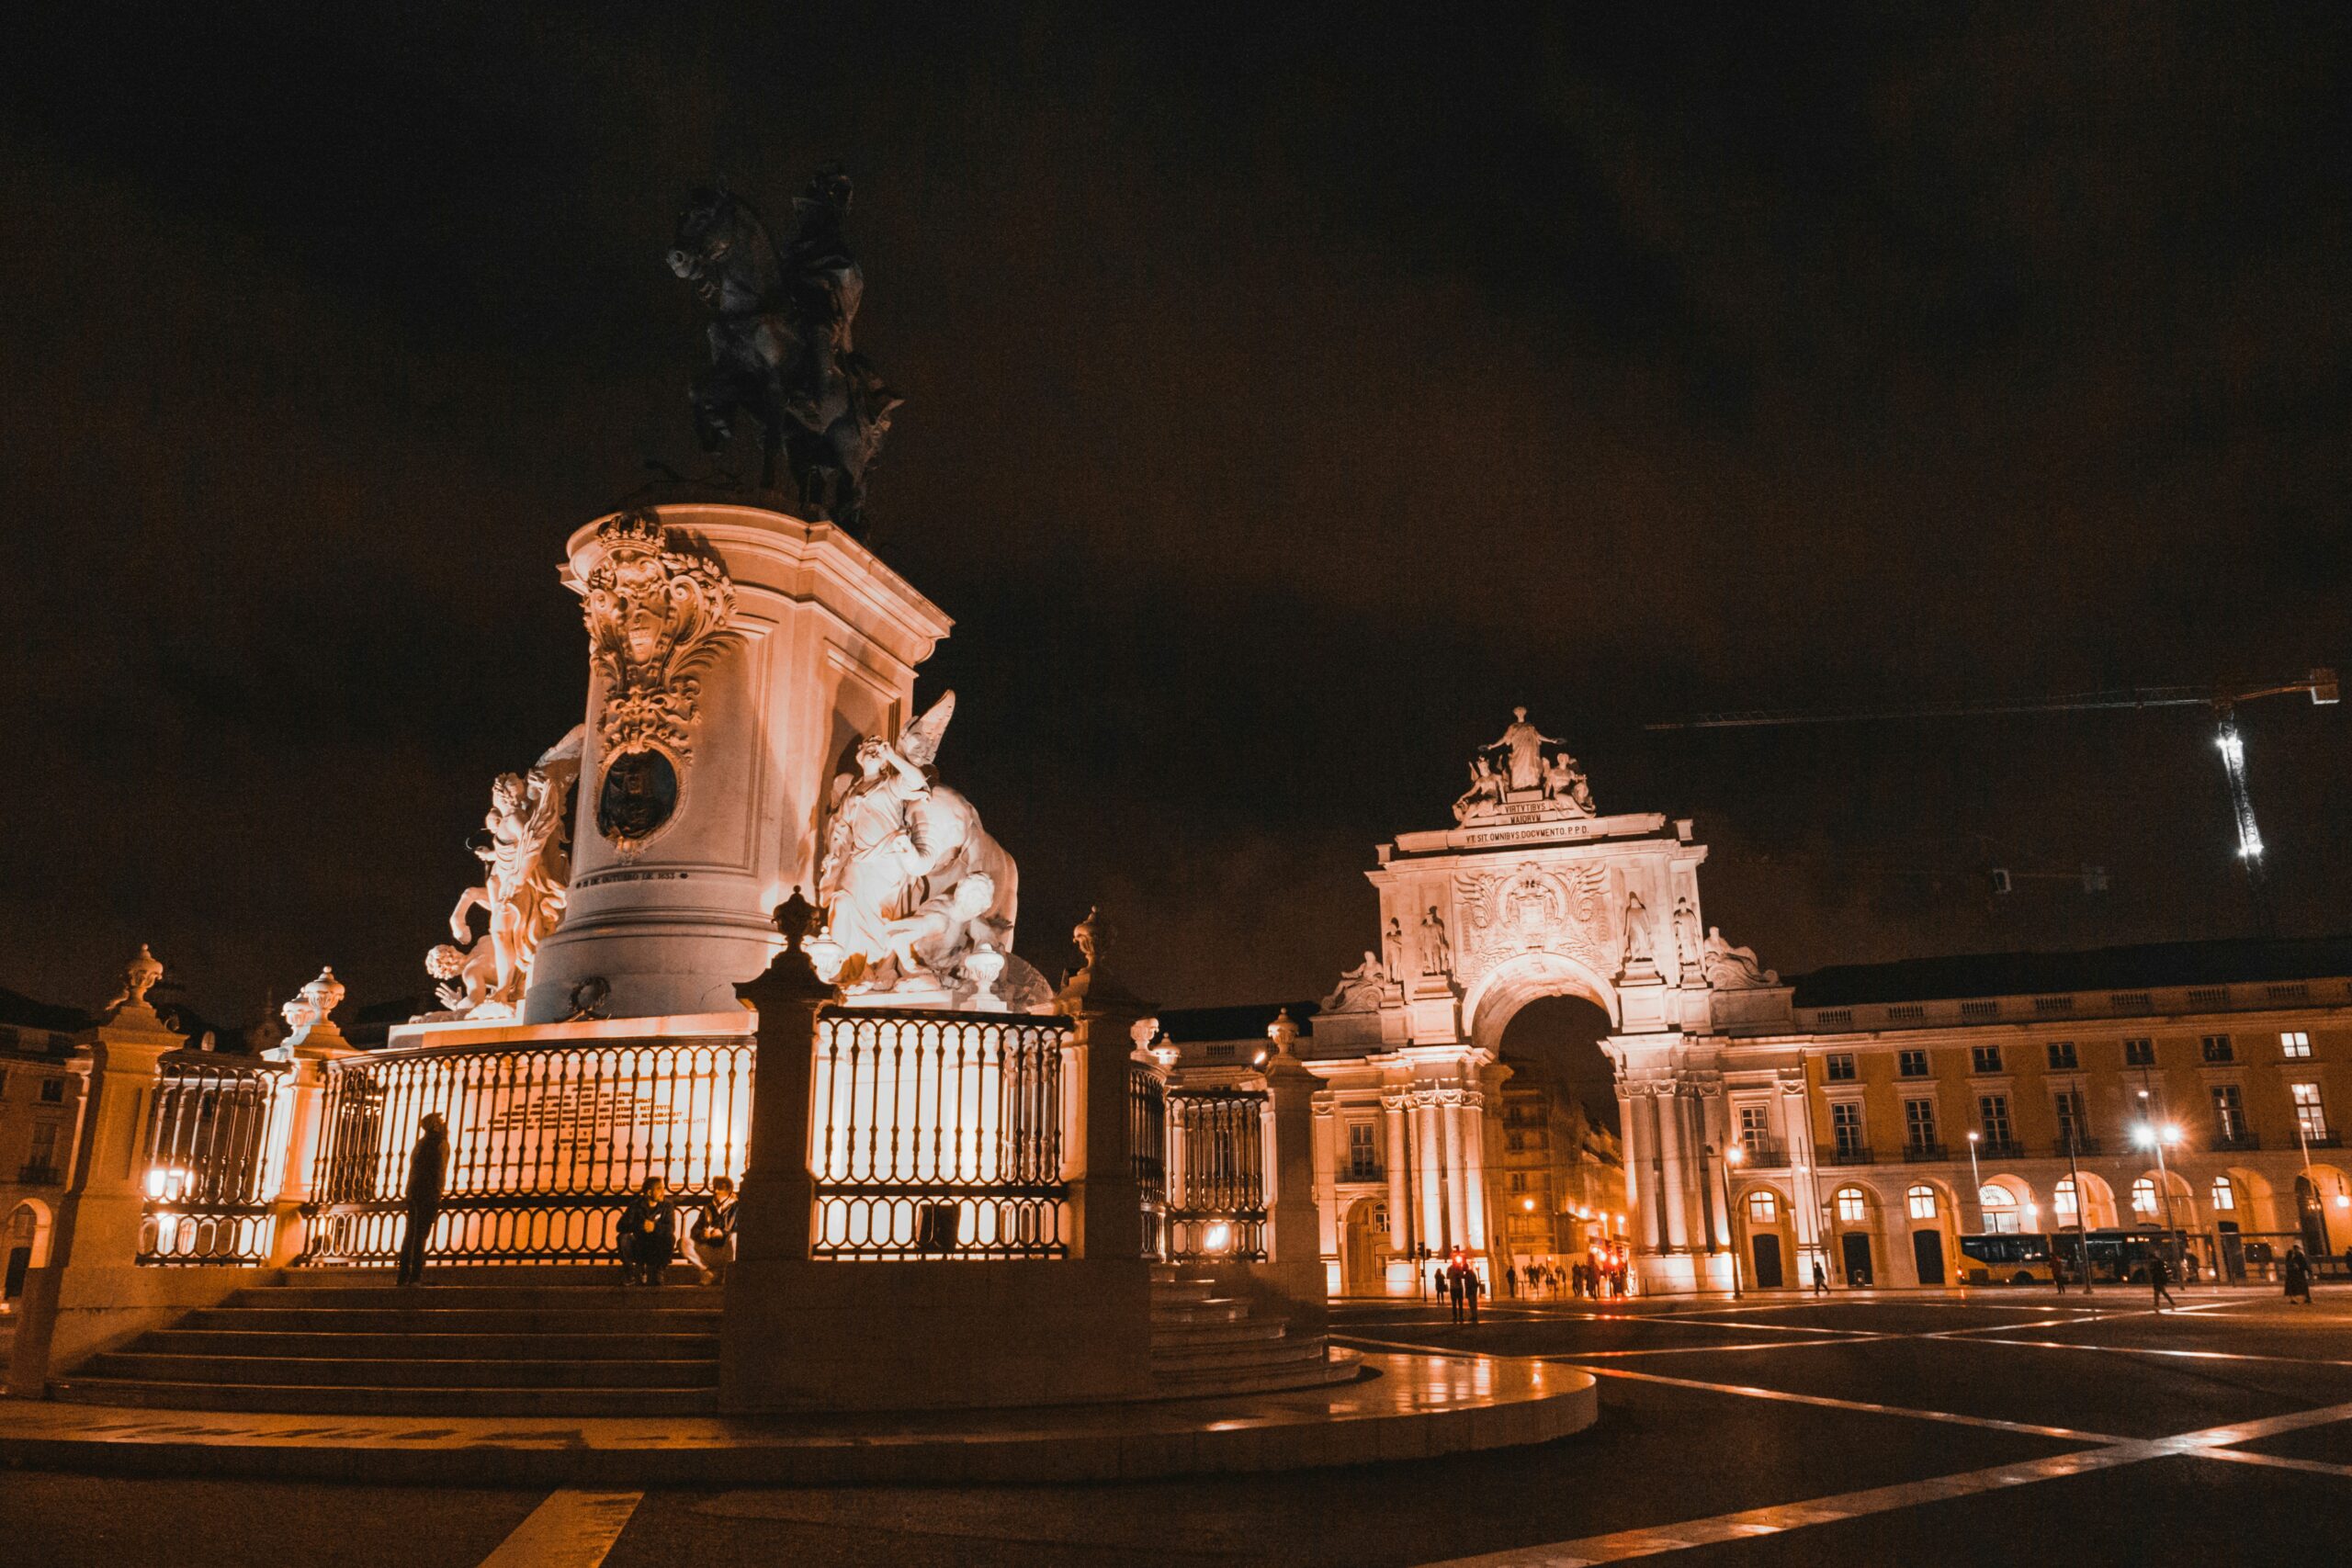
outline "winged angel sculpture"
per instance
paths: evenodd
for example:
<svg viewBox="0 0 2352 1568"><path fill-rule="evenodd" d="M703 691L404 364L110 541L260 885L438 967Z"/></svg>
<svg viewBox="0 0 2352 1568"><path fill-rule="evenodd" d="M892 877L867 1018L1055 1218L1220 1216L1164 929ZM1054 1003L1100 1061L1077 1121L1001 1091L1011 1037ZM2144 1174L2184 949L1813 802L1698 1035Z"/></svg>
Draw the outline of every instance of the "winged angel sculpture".
<svg viewBox="0 0 2352 1568"><path fill-rule="evenodd" d="M1009 854L986 832L970 800L940 781L935 760L956 701L950 691L892 741L874 735L856 745L853 767L835 777L817 899L828 915L827 935L845 953L841 983L861 988L942 987L960 996L984 984L967 962L984 950L1010 957L1017 910L1017 868Z"/></svg>

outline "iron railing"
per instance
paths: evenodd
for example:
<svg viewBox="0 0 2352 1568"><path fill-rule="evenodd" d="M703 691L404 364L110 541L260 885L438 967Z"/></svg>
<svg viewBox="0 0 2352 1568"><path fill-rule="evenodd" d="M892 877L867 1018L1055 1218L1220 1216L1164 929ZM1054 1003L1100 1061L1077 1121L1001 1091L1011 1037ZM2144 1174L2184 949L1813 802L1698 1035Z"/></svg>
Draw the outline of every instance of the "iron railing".
<svg viewBox="0 0 2352 1568"><path fill-rule="evenodd" d="M847 1259L1065 1258L1069 1255L1071 1218L1065 1151L1078 1124L1069 1096L1079 1076L1065 1070L1065 1054L1074 1049L1072 1027L1066 1018L928 1010L850 1009L828 1012L819 1021L812 1081L810 1168L817 1195L811 1256Z"/></svg>
<svg viewBox="0 0 2352 1568"><path fill-rule="evenodd" d="M1167 1253L1167 1168L1168 1137L1167 1089L1163 1077L1144 1062L1129 1063L1129 1145L1133 1173L1138 1191L1141 1226L1141 1253L1147 1258L1164 1259Z"/></svg>
<svg viewBox="0 0 2352 1568"><path fill-rule="evenodd" d="M204 1053L175 1053L160 1058L142 1149L144 1192L137 1261L152 1265L254 1264L267 1261L274 1238L271 1201L279 1186L286 1134L286 1067L276 1064L230 1062Z"/></svg>
<svg viewBox="0 0 2352 1568"><path fill-rule="evenodd" d="M1175 1169L1170 1173L1171 1201L1166 1215L1167 1254L1170 1259L1263 1260L1267 1257L1265 1181L1268 1097L1264 1090L1170 1087L1166 1095L1170 1143Z"/></svg>
<svg viewBox="0 0 2352 1568"><path fill-rule="evenodd" d="M741 1178L752 1118L752 1042L747 1038L594 1040L546 1046L424 1047L334 1063L327 1070L312 1191L315 1211L303 1263L390 1264L402 1241L410 1157L424 1114L438 1111L447 1124L447 1174L430 1254L435 1260L460 1263L575 1262L614 1258L619 1210L649 1177L659 1177L680 1197L707 1193L715 1177Z"/></svg>

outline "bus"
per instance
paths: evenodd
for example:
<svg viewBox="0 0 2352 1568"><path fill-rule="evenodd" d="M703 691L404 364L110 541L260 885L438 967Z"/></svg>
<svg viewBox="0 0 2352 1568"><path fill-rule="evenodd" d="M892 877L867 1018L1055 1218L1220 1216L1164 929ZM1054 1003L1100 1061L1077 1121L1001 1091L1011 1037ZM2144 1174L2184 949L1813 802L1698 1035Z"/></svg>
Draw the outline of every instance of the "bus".
<svg viewBox="0 0 2352 1568"><path fill-rule="evenodd" d="M2197 1283L2187 1232L2151 1227L2096 1228L2087 1233L2067 1232L2056 1235L2057 1250L2071 1280L2083 1278L2086 1248L2094 1282L2146 1283L2150 1258L2163 1255L2173 1282Z"/></svg>
<svg viewBox="0 0 2352 1568"><path fill-rule="evenodd" d="M2007 1234L1962 1234L1958 1237L1962 1281L1969 1285L2054 1283L2056 1264L2051 1236L2045 1234L2010 1233Z"/></svg>

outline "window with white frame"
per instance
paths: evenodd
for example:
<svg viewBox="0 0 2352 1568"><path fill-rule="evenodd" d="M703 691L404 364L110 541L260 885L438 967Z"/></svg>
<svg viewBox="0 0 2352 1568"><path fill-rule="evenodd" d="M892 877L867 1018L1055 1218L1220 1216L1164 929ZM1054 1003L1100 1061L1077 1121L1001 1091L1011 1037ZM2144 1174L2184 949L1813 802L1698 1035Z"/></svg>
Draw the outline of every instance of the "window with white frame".
<svg viewBox="0 0 2352 1568"><path fill-rule="evenodd" d="M1857 1078L1857 1064L1855 1055L1849 1053L1830 1054L1826 1060L1826 1076L1829 1081L1851 1081Z"/></svg>
<svg viewBox="0 0 2352 1568"><path fill-rule="evenodd" d="M1933 1187L1919 1183L1909 1188L1906 1194L1906 1204L1909 1217L1914 1220L1934 1220L1938 1211L1936 1191Z"/></svg>
<svg viewBox="0 0 2352 1568"><path fill-rule="evenodd" d="M1769 1108L1763 1104L1743 1104L1738 1107L1739 1134L1741 1143L1751 1144L1769 1140Z"/></svg>
<svg viewBox="0 0 2352 1568"><path fill-rule="evenodd" d="M1928 1051L1923 1048L1906 1048L1898 1052L1898 1068L1900 1077L1915 1078L1928 1077L1930 1069Z"/></svg>
<svg viewBox="0 0 2352 1568"><path fill-rule="evenodd" d="M2308 1032L2301 1031L2281 1032L2279 1038L2283 1057L2290 1059L2305 1059L2311 1056L2311 1043Z"/></svg>
<svg viewBox="0 0 2352 1568"><path fill-rule="evenodd" d="M1984 1140L1992 1145L2008 1145L2013 1142L2007 1097L2004 1095L1985 1095L1979 1098L1980 1123Z"/></svg>
<svg viewBox="0 0 2352 1568"><path fill-rule="evenodd" d="M1983 1213L1984 1230L1988 1234L2018 1234L2021 1229L2021 1220L2016 1198L2007 1189L1997 1185L1987 1184L1980 1188L1979 1201Z"/></svg>
<svg viewBox="0 0 2352 1568"><path fill-rule="evenodd" d="M1860 1188L1849 1187L1838 1190L1834 1198L1836 1216L1839 1224L1867 1224L1868 1215L1868 1201L1865 1193Z"/></svg>
<svg viewBox="0 0 2352 1568"><path fill-rule="evenodd" d="M2211 1193L2212 1208L2219 1213L2233 1212L2237 1206L2233 1185L2230 1179L2224 1176L2215 1178L2211 1185Z"/></svg>
<svg viewBox="0 0 2352 1568"><path fill-rule="evenodd" d="M1351 1179L1362 1180L1375 1179L1380 1172L1374 1125L1369 1122L1355 1122L1349 1124L1349 1171Z"/></svg>
<svg viewBox="0 0 2352 1568"><path fill-rule="evenodd" d="M2124 1062L2126 1066L2153 1066L2155 1060L2154 1041L2147 1037L2130 1037L2122 1042Z"/></svg>
<svg viewBox="0 0 2352 1568"><path fill-rule="evenodd" d="M1835 1152L1839 1156L1846 1156L1860 1154L1866 1148L1862 1120L1862 1107L1859 1101L1838 1101L1830 1105Z"/></svg>
<svg viewBox="0 0 2352 1568"><path fill-rule="evenodd" d="M2144 1219L2152 1220L2157 1213L2158 1196L2155 1184L2152 1178L2143 1176L2132 1182L2131 1190L2132 1206L2135 1214Z"/></svg>
<svg viewBox="0 0 2352 1568"><path fill-rule="evenodd" d="M2327 1137L2328 1130L2320 1084L2308 1082L2290 1084L2290 1092L2297 1125L2301 1137L2307 1140L2319 1140Z"/></svg>
<svg viewBox="0 0 2352 1568"><path fill-rule="evenodd" d="M1777 1216L1777 1202L1774 1193L1768 1190L1758 1190L1749 1194L1747 1201L1751 1223L1764 1224L1773 1224Z"/></svg>
<svg viewBox="0 0 2352 1568"><path fill-rule="evenodd" d="M2071 1225L2077 1223L2078 1205L2074 1179L2071 1176L2060 1179L2053 1192L2052 1208L2054 1217L2064 1224Z"/></svg>
<svg viewBox="0 0 2352 1568"><path fill-rule="evenodd" d="M1908 1099L1905 1102L1906 1146L1915 1150L1932 1150L1938 1144L1934 1100L1927 1099Z"/></svg>

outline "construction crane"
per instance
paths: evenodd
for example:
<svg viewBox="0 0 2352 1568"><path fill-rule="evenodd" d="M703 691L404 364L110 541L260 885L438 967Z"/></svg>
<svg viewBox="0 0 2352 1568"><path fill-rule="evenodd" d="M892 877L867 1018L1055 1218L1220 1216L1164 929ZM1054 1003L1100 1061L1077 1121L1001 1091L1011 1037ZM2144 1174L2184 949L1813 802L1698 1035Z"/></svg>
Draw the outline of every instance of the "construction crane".
<svg viewBox="0 0 2352 1568"><path fill-rule="evenodd" d="M2236 722L2236 709L2245 703L2274 696L2307 694L2315 705L2339 703L2338 673L2333 668L2314 667L2299 679L2270 684L2222 683L2204 687L2143 687L2029 698L1835 711L1769 710L1710 714L1646 725L1649 731L1758 728L2049 713L2203 706L2211 712L2231 798L2238 847L2258 929L2266 937L2273 932L2261 840L2246 780L2244 742Z"/></svg>

